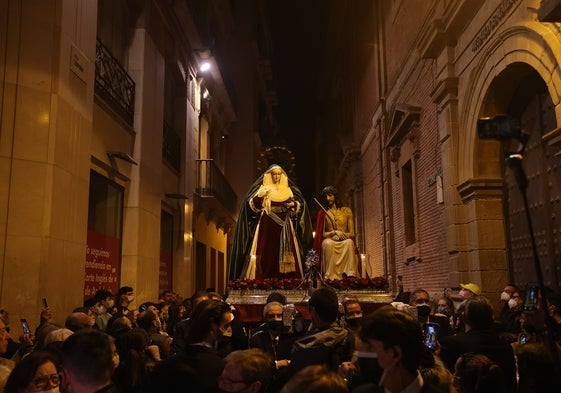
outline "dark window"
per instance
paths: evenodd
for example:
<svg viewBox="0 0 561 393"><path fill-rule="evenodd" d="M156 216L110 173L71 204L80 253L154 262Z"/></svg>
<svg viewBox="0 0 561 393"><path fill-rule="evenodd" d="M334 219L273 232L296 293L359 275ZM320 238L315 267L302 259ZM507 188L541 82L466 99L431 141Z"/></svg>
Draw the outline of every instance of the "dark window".
<svg viewBox="0 0 561 393"><path fill-rule="evenodd" d="M413 175L411 161L409 159L402 167L401 176L402 182L404 226L405 242L406 246L410 245L416 242L415 227L414 191Z"/></svg>

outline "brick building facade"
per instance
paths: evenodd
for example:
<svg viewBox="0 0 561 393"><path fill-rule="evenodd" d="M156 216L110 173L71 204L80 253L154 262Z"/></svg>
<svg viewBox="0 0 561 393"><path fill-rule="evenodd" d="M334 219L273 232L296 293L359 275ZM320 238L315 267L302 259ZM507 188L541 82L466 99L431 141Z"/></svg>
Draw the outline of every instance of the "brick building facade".
<svg viewBox="0 0 561 393"><path fill-rule="evenodd" d="M530 136L522 163L530 181L527 193L544 284L556 289L560 286L561 172L558 118L561 112L559 104L561 36L556 24L543 19L544 8L556 7L536 0L454 1L430 1L426 0L337 3L331 10L341 18L332 21L330 43L334 49L323 75L322 97L329 110L318 122L342 136L343 148L332 149L324 142L325 155L335 161L345 160L350 149L358 153L346 166L357 167L361 177L339 173L333 178L345 191L354 205L363 207L356 213L358 221L364 223L362 237L371 275L386 274L392 281L401 274L407 291L422 286L436 296L446 288L458 289L459 283L474 282L491 298L495 298L508 281L522 286L538 279L531 238L519 187L504 158L511 148L511 141L483 140L478 137L477 119L504 113L520 120L523 128Z"/></svg>

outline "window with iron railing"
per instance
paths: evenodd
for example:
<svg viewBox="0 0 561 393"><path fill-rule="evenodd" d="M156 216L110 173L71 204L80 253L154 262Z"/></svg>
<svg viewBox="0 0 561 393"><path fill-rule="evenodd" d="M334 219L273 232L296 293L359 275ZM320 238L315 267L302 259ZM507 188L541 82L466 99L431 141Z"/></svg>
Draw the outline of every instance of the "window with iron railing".
<svg viewBox="0 0 561 393"><path fill-rule="evenodd" d="M196 159L197 166L196 175L196 191L199 196L204 197L215 197L230 212L235 212L237 205L237 196L226 178L215 164L213 159Z"/></svg>
<svg viewBox="0 0 561 393"><path fill-rule="evenodd" d="M117 60L109 51L98 38L96 46L96 56L95 65L96 69L95 76L95 93L100 98L108 105L132 127L134 120L135 83L127 72Z"/></svg>

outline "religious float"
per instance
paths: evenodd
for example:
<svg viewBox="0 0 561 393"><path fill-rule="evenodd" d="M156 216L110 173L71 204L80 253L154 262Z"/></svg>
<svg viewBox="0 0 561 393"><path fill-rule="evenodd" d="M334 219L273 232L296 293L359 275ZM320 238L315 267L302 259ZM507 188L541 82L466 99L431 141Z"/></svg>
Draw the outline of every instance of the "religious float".
<svg viewBox="0 0 561 393"><path fill-rule="evenodd" d="M330 287L336 291L341 302L348 297L354 297L359 300L365 313L371 312L382 305L391 303L394 299L389 293L389 281L383 276L370 277L363 271L360 277L345 277L339 280L323 279L320 272L318 258L314 250L310 250L306 257L304 278L275 278L249 279L241 278L228 281L227 302L233 305L238 311L242 320L248 323L258 323L262 321L262 311L268 296L273 292L278 292L286 297L287 304L293 305L305 318L309 318L309 312L307 302L314 289L323 286Z"/></svg>

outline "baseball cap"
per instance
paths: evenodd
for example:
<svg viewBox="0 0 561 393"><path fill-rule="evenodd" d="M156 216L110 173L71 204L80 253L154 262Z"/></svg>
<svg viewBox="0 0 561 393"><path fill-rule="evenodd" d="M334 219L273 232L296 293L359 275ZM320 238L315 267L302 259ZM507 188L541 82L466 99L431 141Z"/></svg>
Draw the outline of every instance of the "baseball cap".
<svg viewBox="0 0 561 393"><path fill-rule="evenodd" d="M479 286L473 283L461 284L460 282L460 287L462 288L470 291L476 295L480 295L481 293Z"/></svg>

